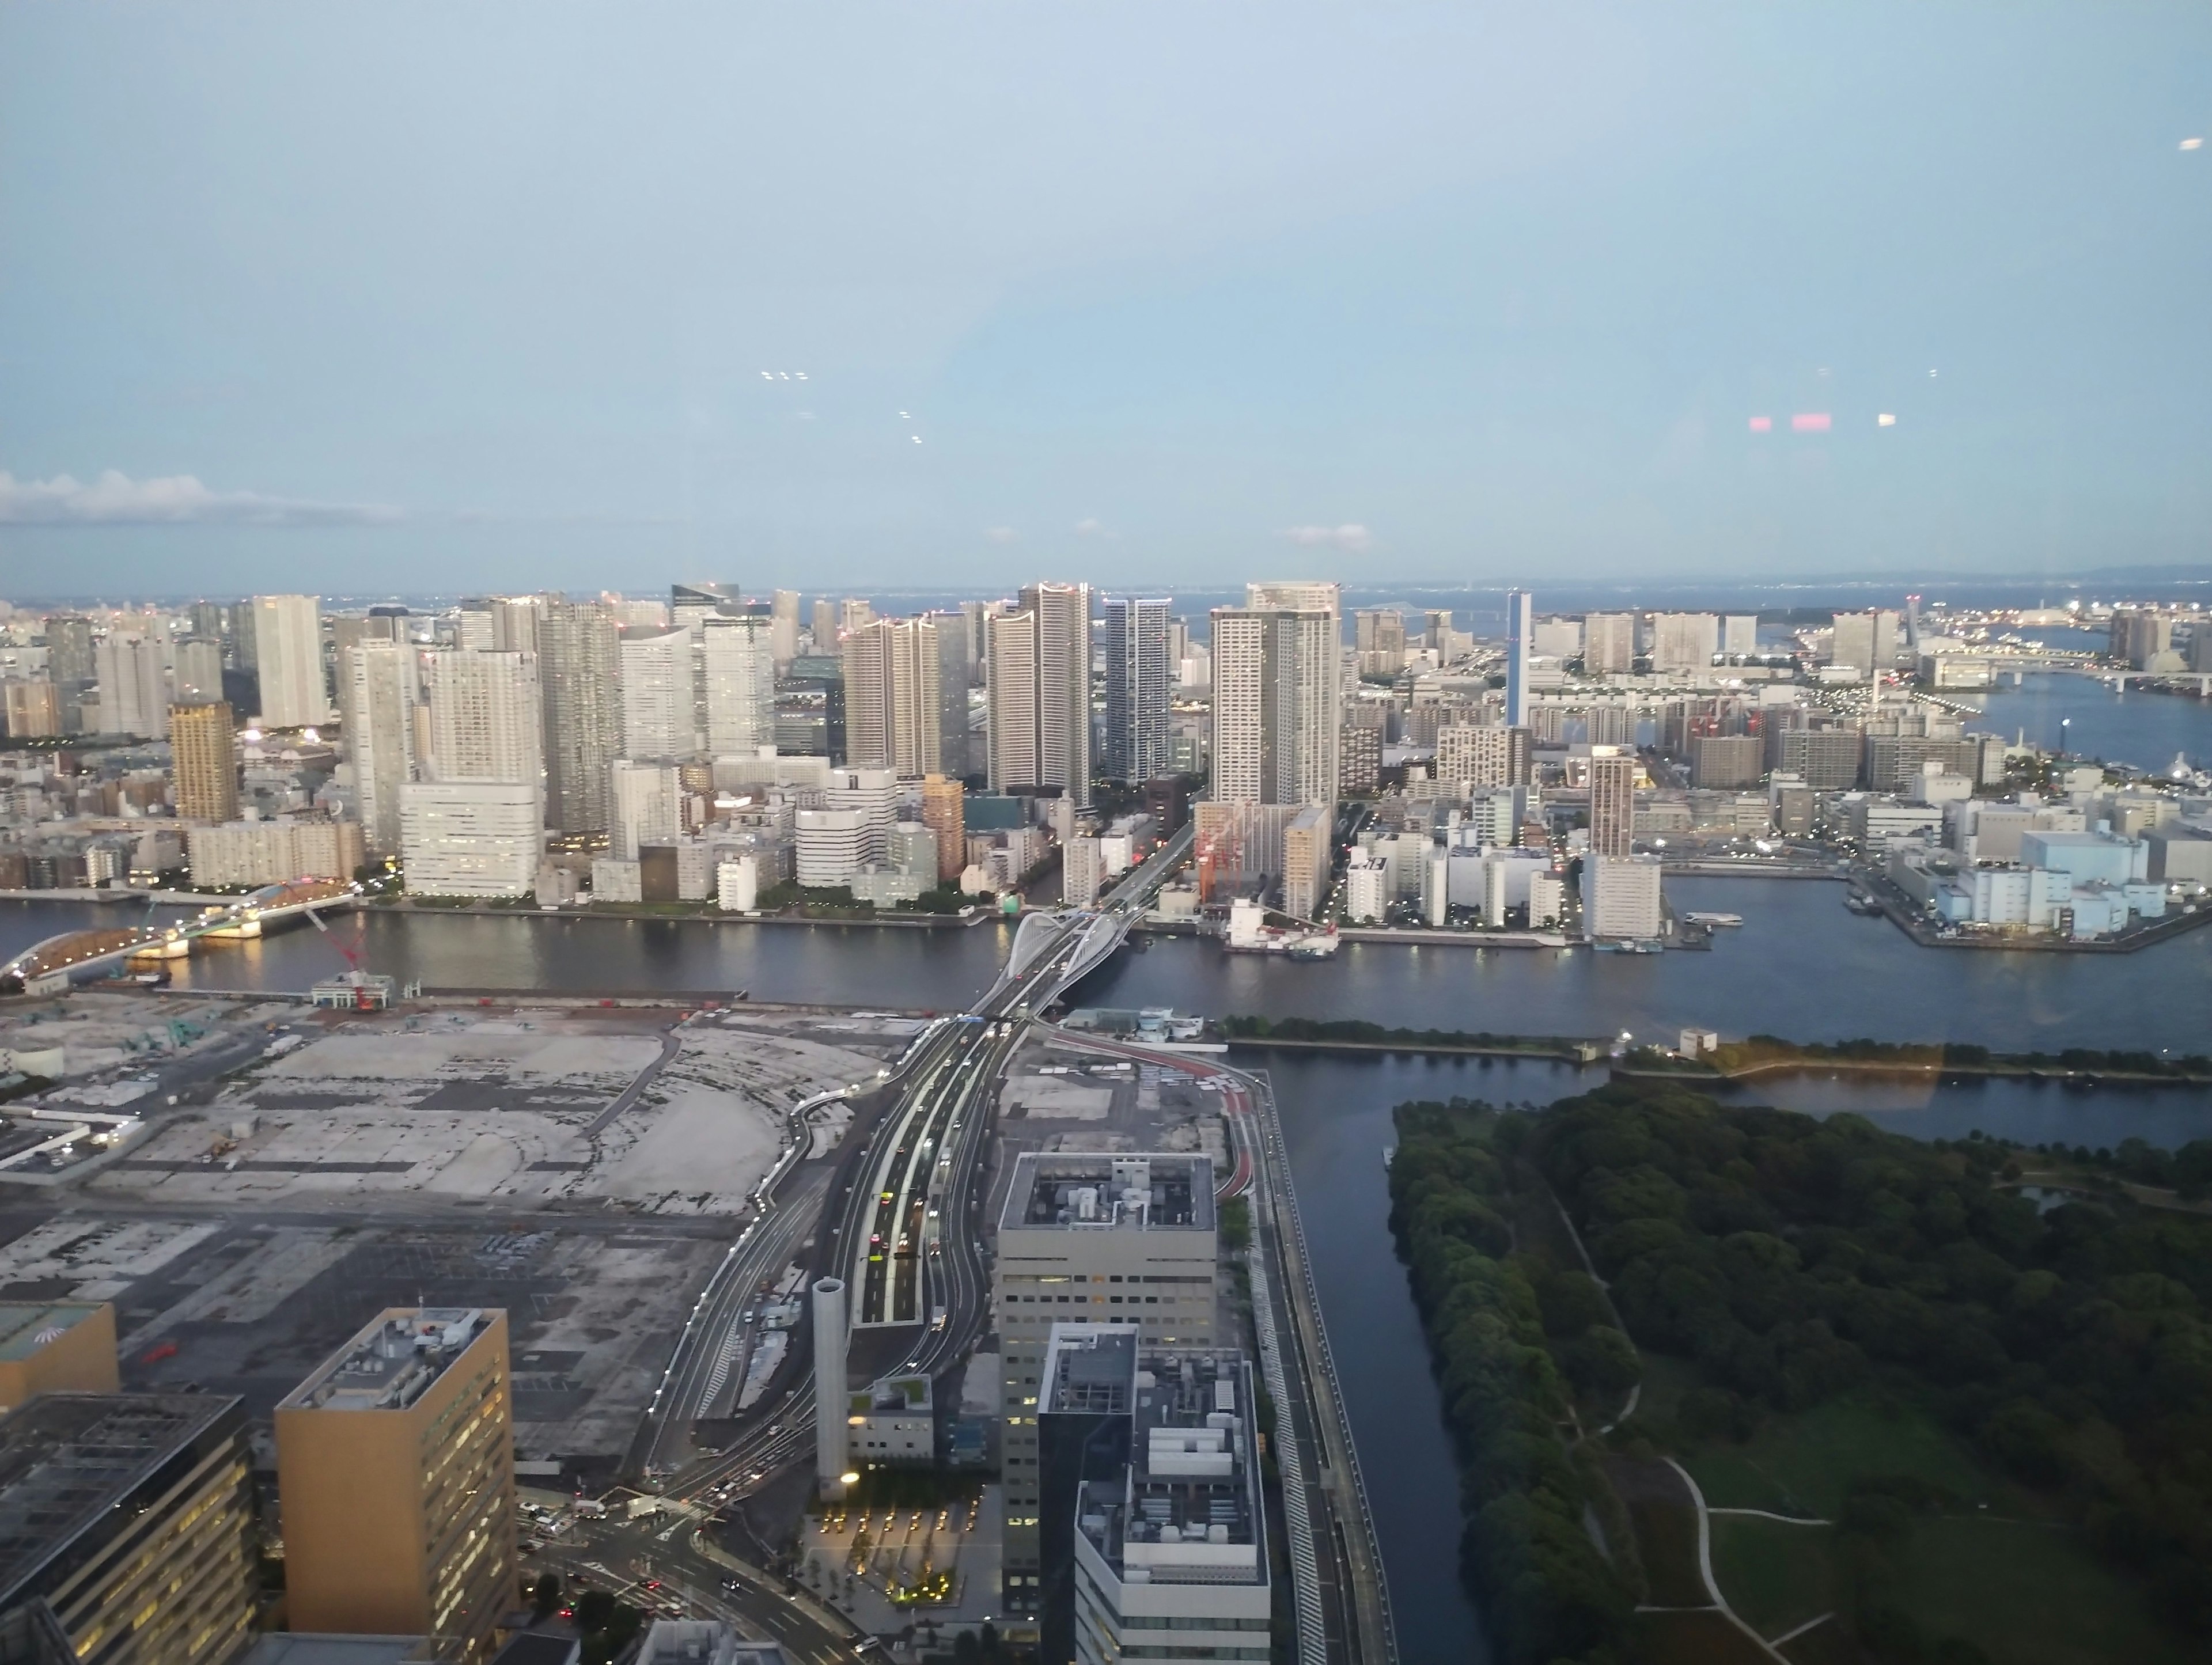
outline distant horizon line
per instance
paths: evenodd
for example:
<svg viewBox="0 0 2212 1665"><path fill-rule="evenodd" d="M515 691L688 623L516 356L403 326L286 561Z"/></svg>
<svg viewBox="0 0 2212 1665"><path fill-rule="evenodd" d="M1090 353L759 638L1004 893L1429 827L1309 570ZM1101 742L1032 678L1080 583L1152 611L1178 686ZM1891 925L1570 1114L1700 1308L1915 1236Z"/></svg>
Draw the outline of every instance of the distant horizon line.
<svg viewBox="0 0 2212 1665"><path fill-rule="evenodd" d="M2100 568L2063 579L1964 570L1921 571L1902 568L1855 574L1828 574L1791 578L1710 574L1674 579L1553 578L1547 582L1496 579L1447 580L1413 579L1358 582L1335 577L1307 578L1300 581L1336 583L1346 595L1499 595L1517 590L1563 594L1670 595L1705 591L1786 594L1923 588L1941 585L1971 585L1978 588L2042 592L2066 597L2122 581L2212 587L2212 562ZM118 610L190 605L196 602L243 600L256 593L311 593L337 605L450 605L465 599L546 593L617 596L625 600L664 600L671 585L713 581L694 576L653 586L645 591L549 587L544 590L495 586L368 592L323 591L146 592L114 599L83 592L0 598L18 611L92 607ZM833 599L1000 599L991 590L951 585L849 585L797 588L801 596ZM1204 598L1241 591L1250 580L1238 579L1170 588L1165 593ZM1103 593L1151 593L1163 587L1141 583L1117 586L1092 582ZM776 585L740 592L759 600L793 586Z"/></svg>

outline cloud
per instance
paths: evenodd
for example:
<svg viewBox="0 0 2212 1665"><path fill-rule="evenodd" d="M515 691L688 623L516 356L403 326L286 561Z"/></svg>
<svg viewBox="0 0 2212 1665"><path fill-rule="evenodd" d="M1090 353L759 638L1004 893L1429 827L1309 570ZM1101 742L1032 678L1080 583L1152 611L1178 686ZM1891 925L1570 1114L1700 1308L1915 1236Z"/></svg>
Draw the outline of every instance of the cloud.
<svg viewBox="0 0 2212 1665"><path fill-rule="evenodd" d="M1017 540L1018 533L1013 527L1004 526L987 527L982 535L988 540L1000 544L1010 544Z"/></svg>
<svg viewBox="0 0 2212 1665"><path fill-rule="evenodd" d="M1074 524L1073 532L1079 537L1111 537L1103 522L1097 517L1087 517Z"/></svg>
<svg viewBox="0 0 2212 1665"><path fill-rule="evenodd" d="M1349 523L1334 526L1309 525L1287 527L1282 534L1290 541L1303 547L1328 547L1347 552L1364 552L1372 546L1374 540L1370 530L1363 525Z"/></svg>
<svg viewBox="0 0 2212 1665"><path fill-rule="evenodd" d="M402 518L398 509L381 505L325 503L280 498L249 492L217 492L188 474L135 480L111 469L88 484L64 473L46 480L21 480L0 470L0 525L61 526L111 526L202 524L263 526L385 525Z"/></svg>

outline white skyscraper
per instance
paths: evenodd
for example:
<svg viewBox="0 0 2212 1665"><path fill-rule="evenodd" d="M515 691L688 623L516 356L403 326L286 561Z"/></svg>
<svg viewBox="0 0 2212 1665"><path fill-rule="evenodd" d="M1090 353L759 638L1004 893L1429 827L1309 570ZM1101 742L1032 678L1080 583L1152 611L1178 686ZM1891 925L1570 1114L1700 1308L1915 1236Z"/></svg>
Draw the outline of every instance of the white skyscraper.
<svg viewBox="0 0 2212 1665"><path fill-rule="evenodd" d="M1623 674L1632 671L1635 657L1635 615L1628 613L1592 613L1586 617L1583 651L1584 671L1588 675Z"/></svg>
<svg viewBox="0 0 2212 1665"><path fill-rule="evenodd" d="M690 631L687 628L624 631L620 645L620 672L622 756L634 759L690 757L696 750Z"/></svg>
<svg viewBox="0 0 2212 1665"><path fill-rule="evenodd" d="M1312 609L1271 604L1214 610L1212 616L1213 740L1212 796L1216 801L1276 804L1334 803L1338 790L1340 653L1334 586L1253 586L1247 593L1328 603Z"/></svg>
<svg viewBox="0 0 2212 1665"><path fill-rule="evenodd" d="M855 769L882 769L908 778L942 771L941 669L938 622L926 618L875 620L848 634L842 644L848 762Z"/></svg>
<svg viewBox="0 0 2212 1665"><path fill-rule="evenodd" d="M1088 804L1091 780L1090 675L1090 586L1042 582L1022 590L1020 611L991 619L988 662L989 779L994 790L1061 789L1078 804Z"/></svg>
<svg viewBox="0 0 2212 1665"><path fill-rule="evenodd" d="M520 783L415 781L402 788L401 854L408 890L416 896L514 896L527 893L533 884L544 839L538 788Z"/></svg>
<svg viewBox="0 0 2212 1665"><path fill-rule="evenodd" d="M294 728L326 721L330 713L323 669L319 598L294 594L255 597L252 607L262 724L271 728Z"/></svg>
<svg viewBox="0 0 2212 1665"><path fill-rule="evenodd" d="M611 765L609 798L611 856L617 860L635 861L642 844L674 840L681 831L680 788L677 769L671 765L622 759Z"/></svg>
<svg viewBox="0 0 2212 1665"><path fill-rule="evenodd" d="M340 657L337 675L342 740L353 771L357 812L368 852L380 857L398 853L401 847L403 791L415 772L416 679L413 651L387 638L368 638L345 647Z"/></svg>
<svg viewBox="0 0 2212 1665"><path fill-rule="evenodd" d="M168 686L161 641L155 635L113 632L99 641L94 659L99 689L100 732L155 738L168 732Z"/></svg>
<svg viewBox="0 0 2212 1665"><path fill-rule="evenodd" d="M747 755L775 743L775 719L777 621L756 616L708 617L701 629L707 750L713 756Z"/></svg>
<svg viewBox="0 0 2212 1665"><path fill-rule="evenodd" d="M524 652L434 651L426 659L430 742L423 773L440 781L492 781L529 786L542 796L544 787L543 708L536 657Z"/></svg>
<svg viewBox="0 0 2212 1665"><path fill-rule="evenodd" d="M1651 659L1654 671L1708 670L1719 648L1720 624L1717 615L1699 613L1661 613L1653 615Z"/></svg>

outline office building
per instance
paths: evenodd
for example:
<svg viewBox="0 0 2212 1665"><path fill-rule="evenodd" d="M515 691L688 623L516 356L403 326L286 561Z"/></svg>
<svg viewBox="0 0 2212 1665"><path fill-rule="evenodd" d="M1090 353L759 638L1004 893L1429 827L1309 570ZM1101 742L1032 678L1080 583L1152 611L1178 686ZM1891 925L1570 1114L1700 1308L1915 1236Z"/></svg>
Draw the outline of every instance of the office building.
<svg viewBox="0 0 2212 1665"><path fill-rule="evenodd" d="M304 595L255 596L252 613L262 725L270 728L292 728L323 723L331 714L325 683L319 598Z"/></svg>
<svg viewBox="0 0 2212 1665"><path fill-rule="evenodd" d="M111 1303L34 1301L0 1303L0 1412L14 1411L40 1394L57 1392L114 1394L120 1388L114 1310Z"/></svg>
<svg viewBox="0 0 2212 1665"><path fill-rule="evenodd" d="M687 628L624 630L619 646L622 757L635 759L690 757L696 750L691 631Z"/></svg>
<svg viewBox="0 0 2212 1665"><path fill-rule="evenodd" d="M4 699L4 708L0 708L0 719L4 719L4 733L11 739L58 737L63 732L61 691L53 681L39 679L10 679L0 684L0 699Z"/></svg>
<svg viewBox="0 0 2212 1665"><path fill-rule="evenodd" d="M838 638L841 641L844 635L872 622L875 618L872 603L868 599L847 598L838 601L836 613Z"/></svg>
<svg viewBox="0 0 2212 1665"><path fill-rule="evenodd" d="M1888 670L1896 659L1899 619L1895 611L1876 611L1833 614L1831 662L1838 666L1851 665L1868 674Z"/></svg>
<svg viewBox="0 0 2212 1665"><path fill-rule="evenodd" d="M1719 649L1720 625L1717 616L1700 613L1659 613L1651 617L1651 668L1656 673L1691 671L1708 670Z"/></svg>
<svg viewBox="0 0 2212 1665"><path fill-rule="evenodd" d="M1001 1346L1003 1390L1002 1476L1006 1514L1004 1595L1014 1612L1036 1612L1039 1590L1038 1407L1052 1324L1078 1319L1134 1325L1141 1346L1207 1349L1214 1340L1217 1241L1212 1160L1204 1155L1065 1153L1021 1154L1000 1217L993 1294Z"/></svg>
<svg viewBox="0 0 2212 1665"><path fill-rule="evenodd" d="M779 660L774 640L775 620L755 615L708 617L702 626L700 648L703 688L703 722L706 748L712 757L749 756L775 744L775 682Z"/></svg>
<svg viewBox="0 0 2212 1665"><path fill-rule="evenodd" d="M497 1626L516 1595L515 1488L507 1315L497 1309L388 1308L279 1402L274 1414L290 1622L295 1631L434 1636L453 1645L471 1664L489 1658Z"/></svg>
<svg viewBox="0 0 2212 1665"><path fill-rule="evenodd" d="M45 635L47 647L46 675L65 696L76 694L98 677L95 647L91 620L79 615L53 615L45 621Z"/></svg>
<svg viewBox="0 0 2212 1665"><path fill-rule="evenodd" d="M812 642L812 652L817 654L835 654L838 645L837 613L835 600L822 597L812 604L809 629Z"/></svg>
<svg viewBox="0 0 2212 1665"><path fill-rule="evenodd" d="M1273 1602L1258 1448L1255 1374L1242 1352L1146 1349L1129 1326L1107 1322L1056 1323L1046 1350L1039 1415L1040 1536L1044 1571L1039 1595L1041 1657L1100 1665L1135 1658L1263 1660L1270 1656Z"/></svg>
<svg viewBox="0 0 2212 1665"><path fill-rule="evenodd" d="M1627 674L1633 670L1636 655L1636 616L1631 613L1591 613L1585 617L1583 659L1585 675Z"/></svg>
<svg viewBox="0 0 2212 1665"><path fill-rule="evenodd" d="M1755 655L1759 650L1757 635L1758 618L1756 615L1732 615L1723 617L1721 651L1724 656L1733 658Z"/></svg>
<svg viewBox="0 0 2212 1665"><path fill-rule="evenodd" d="M746 605L740 587L733 582L714 580L696 580L672 583L670 589L671 617L682 620L688 613L696 619L715 614L732 616L744 613Z"/></svg>
<svg viewBox="0 0 2212 1665"><path fill-rule="evenodd" d="M1856 728L1784 728L1770 734L1769 764L1777 772L1795 776L1814 792L1848 791L1859 782L1864 755L1864 736Z"/></svg>
<svg viewBox="0 0 2212 1665"><path fill-rule="evenodd" d="M1170 655L1170 600L1108 598L1102 602L1105 653L1104 705L1098 769L1106 779L1140 782L1167 773L1170 702L1176 668Z"/></svg>
<svg viewBox="0 0 2212 1665"><path fill-rule="evenodd" d="M795 815L796 882L803 888L817 889L849 887L854 878L870 862L868 824L862 812L854 809L799 810Z"/></svg>
<svg viewBox="0 0 2212 1665"><path fill-rule="evenodd" d="M192 703L223 698L222 646L218 640L188 635L173 644L169 687L173 703Z"/></svg>
<svg viewBox="0 0 2212 1665"><path fill-rule="evenodd" d="M1594 854L1586 858L1583 875L1583 934L1592 940L1648 940L1659 937L1663 927L1660 859L1655 856L1618 856Z"/></svg>
<svg viewBox="0 0 2212 1665"><path fill-rule="evenodd" d="M458 614L453 644L463 649L473 651L491 651L494 641L493 620L489 599L473 599L462 601ZM335 622L334 641L341 653L349 642L345 627L349 622L342 619Z"/></svg>
<svg viewBox="0 0 2212 1665"><path fill-rule="evenodd" d="M1636 759L1632 754L1613 746L1592 746L1589 773L1589 850L1593 855L1626 859L1632 852Z"/></svg>
<svg viewBox="0 0 2212 1665"><path fill-rule="evenodd" d="M1533 598L1527 591L1513 590L1506 594L1506 646L1505 724L1510 727L1525 727L1529 694L1529 660L1533 647L1534 629Z"/></svg>
<svg viewBox="0 0 2212 1665"><path fill-rule="evenodd" d="M381 858L397 854L400 846L401 791L416 773L416 671L413 651L387 639L361 641L341 650L337 665L337 686L342 737L353 775L356 811L368 849Z"/></svg>
<svg viewBox="0 0 2212 1665"><path fill-rule="evenodd" d="M409 893L416 896L471 897L517 896L532 892L544 844L540 797L534 782L411 781L401 788L400 858Z"/></svg>
<svg viewBox="0 0 2212 1665"><path fill-rule="evenodd" d="M842 642L847 762L855 769L883 770L907 778L943 771L942 663L939 623L932 617L874 620L848 633Z"/></svg>
<svg viewBox="0 0 2212 1665"><path fill-rule="evenodd" d="M1212 615L1212 797L1218 801L1272 804L1334 803L1340 776L1340 654L1332 586L1276 586L1331 591L1330 605L1307 609L1261 607L1215 609Z"/></svg>
<svg viewBox="0 0 2212 1665"><path fill-rule="evenodd" d="M557 598L548 601L539 628L547 824L562 833L598 833L608 829L609 769L620 750L621 706L619 691L620 638L611 614L602 603L568 603Z"/></svg>
<svg viewBox="0 0 2212 1665"><path fill-rule="evenodd" d="M966 842L964 789L960 780L934 774L925 775L921 786L921 821L935 835L939 861L937 878L941 882L958 879L963 866Z"/></svg>
<svg viewBox="0 0 2212 1665"><path fill-rule="evenodd" d="M988 780L993 791L1062 792L1079 805L1088 805L1092 774L1090 653L1091 588L1087 584L1039 583L1022 589L1018 611L990 619L988 723Z"/></svg>
<svg viewBox="0 0 2212 1665"><path fill-rule="evenodd" d="M220 823L237 819L240 811L239 778L233 715L230 707L220 700L172 706L169 715L173 805L177 816L183 820Z"/></svg>
<svg viewBox="0 0 2212 1665"><path fill-rule="evenodd" d="M830 772L822 792L824 806L830 811L850 811L860 816L864 860L879 862L886 856L888 838L896 820L899 795L897 779L889 770L841 769Z"/></svg>
<svg viewBox="0 0 2212 1665"><path fill-rule="evenodd" d="M617 860L637 860L645 844L667 842L683 832L680 782L673 764L624 758L610 765L609 811L610 855Z"/></svg>
<svg viewBox="0 0 2212 1665"><path fill-rule="evenodd" d="M1477 788L1528 784L1532 774L1532 738L1528 728L1486 725L1452 724L1437 728L1434 779L1451 787L1455 795Z"/></svg>
<svg viewBox="0 0 2212 1665"><path fill-rule="evenodd" d="M115 631L102 638L96 647L96 666L99 688L100 733L155 738L167 732L167 681L161 641L155 636Z"/></svg>
<svg viewBox="0 0 2212 1665"><path fill-rule="evenodd" d="M120 1665L226 1665L250 1637L255 1613L253 1568L247 1546L252 1511L245 1408L238 1398L212 1394L151 1395L58 1392L44 1394L0 1419L0 1614L21 1614L65 1644L64 1658Z"/></svg>

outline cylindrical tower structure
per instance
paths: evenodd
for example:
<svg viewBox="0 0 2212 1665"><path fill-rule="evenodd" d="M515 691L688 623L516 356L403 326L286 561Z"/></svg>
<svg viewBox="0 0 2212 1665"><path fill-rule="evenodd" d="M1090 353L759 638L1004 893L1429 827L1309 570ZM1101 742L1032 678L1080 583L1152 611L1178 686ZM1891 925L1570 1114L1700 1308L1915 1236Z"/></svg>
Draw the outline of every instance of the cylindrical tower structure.
<svg viewBox="0 0 2212 1665"><path fill-rule="evenodd" d="M842 1279L824 1277L812 1285L811 1294L817 1410L817 1479L820 1494L827 1499L843 1497L850 1456L848 1419L846 1286Z"/></svg>

